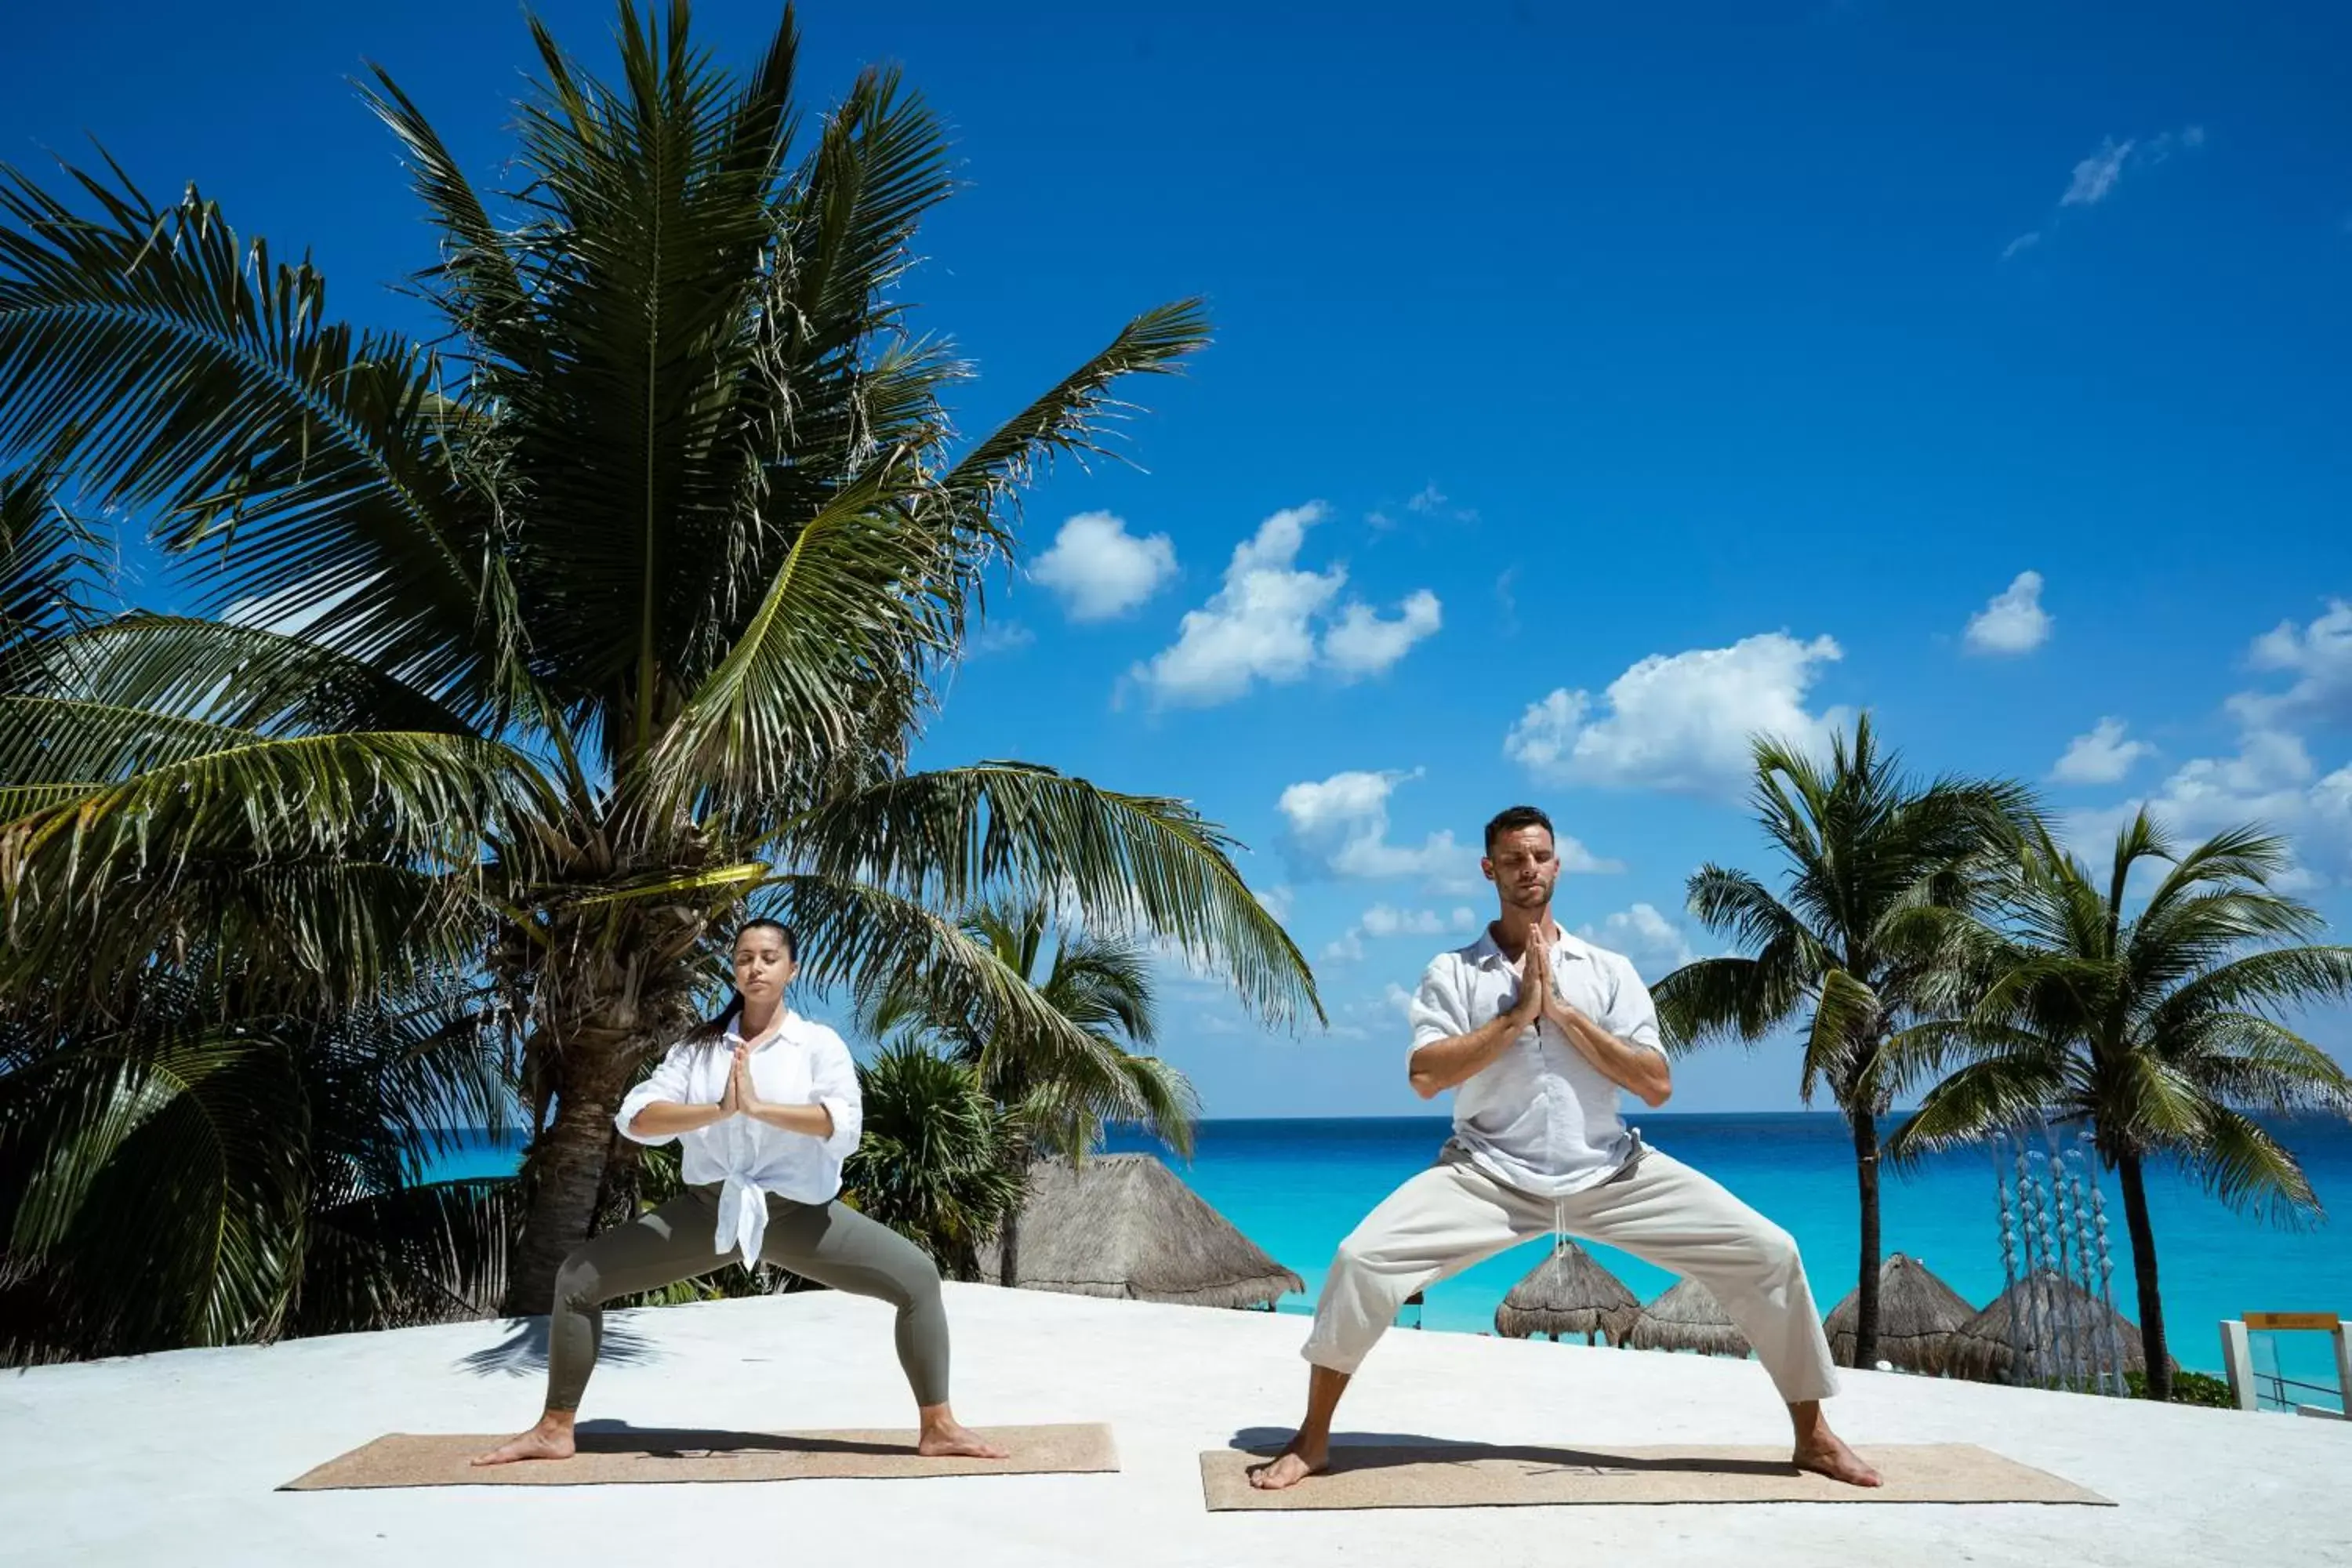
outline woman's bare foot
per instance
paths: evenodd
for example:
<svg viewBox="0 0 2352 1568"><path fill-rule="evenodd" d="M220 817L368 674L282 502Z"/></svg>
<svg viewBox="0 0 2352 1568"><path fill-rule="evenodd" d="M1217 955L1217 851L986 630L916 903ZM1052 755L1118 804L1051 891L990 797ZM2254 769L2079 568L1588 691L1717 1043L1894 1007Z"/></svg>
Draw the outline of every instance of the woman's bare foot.
<svg viewBox="0 0 2352 1568"><path fill-rule="evenodd" d="M1009 1457L1006 1450L990 1443L959 1423L943 1406L923 1410L917 1450L924 1457L961 1457L983 1459L1001 1459Z"/></svg>
<svg viewBox="0 0 2352 1568"><path fill-rule="evenodd" d="M1816 1472L1840 1483L1874 1489L1884 1484L1878 1472L1852 1451L1843 1441L1824 1428L1793 1451L1793 1462L1801 1469Z"/></svg>
<svg viewBox="0 0 2352 1568"><path fill-rule="evenodd" d="M1310 1477L1323 1472L1328 1467L1328 1438L1309 1438L1301 1434L1294 1438L1278 1458L1247 1471L1251 1486L1261 1490L1285 1490Z"/></svg>
<svg viewBox="0 0 2352 1568"><path fill-rule="evenodd" d="M496 1448L475 1458L470 1463L477 1468L524 1460L569 1458L574 1455L573 1417L570 1413L549 1413L533 1427Z"/></svg>

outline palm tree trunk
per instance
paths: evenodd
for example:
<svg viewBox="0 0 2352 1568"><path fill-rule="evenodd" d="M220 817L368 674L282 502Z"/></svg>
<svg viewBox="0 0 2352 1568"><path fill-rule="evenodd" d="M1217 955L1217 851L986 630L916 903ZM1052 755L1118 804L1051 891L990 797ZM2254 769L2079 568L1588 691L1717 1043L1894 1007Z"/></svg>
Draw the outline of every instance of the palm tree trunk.
<svg viewBox="0 0 2352 1568"><path fill-rule="evenodd" d="M1859 1276L1857 1280L1856 1327L1852 1365L1868 1369L1877 1363L1880 1312L1881 1236L1878 1134L1874 1117L1866 1107L1848 1111L1856 1158L1860 1217Z"/></svg>
<svg viewBox="0 0 2352 1568"><path fill-rule="evenodd" d="M1005 1215L1001 1226L999 1238L1000 1265L998 1284L1010 1289L1018 1286L1018 1270L1019 1210L1017 1205Z"/></svg>
<svg viewBox="0 0 2352 1568"><path fill-rule="evenodd" d="M2146 1396L2153 1401L2169 1401L2171 1394L2171 1361L2167 1345L2158 1286L2158 1261L2140 1158L2137 1152L2127 1150L2119 1154L2116 1162L2132 1247L2139 1314L2139 1326L2147 1361Z"/></svg>
<svg viewBox="0 0 2352 1568"><path fill-rule="evenodd" d="M568 1254L589 1237L611 1145L614 1118L625 1089L625 1077L609 1053L583 1049L558 1056L555 1114L531 1149L528 1172L530 1192L503 1308L509 1317L549 1311L556 1276Z"/></svg>
<svg viewBox="0 0 2352 1568"><path fill-rule="evenodd" d="M1021 1193L1001 1220L999 1231L999 1284L1008 1289L1018 1286L1019 1222L1022 1208L1025 1203L1027 1179L1032 1155L1030 1141L1025 1134L1015 1132L1007 1137L1005 1157L1012 1169L1021 1179Z"/></svg>

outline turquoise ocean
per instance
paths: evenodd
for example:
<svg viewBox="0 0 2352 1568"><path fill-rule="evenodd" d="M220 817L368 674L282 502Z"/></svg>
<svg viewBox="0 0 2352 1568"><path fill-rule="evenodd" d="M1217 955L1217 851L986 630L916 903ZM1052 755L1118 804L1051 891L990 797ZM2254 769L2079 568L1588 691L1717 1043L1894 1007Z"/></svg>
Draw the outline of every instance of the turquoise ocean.
<svg viewBox="0 0 2352 1568"><path fill-rule="evenodd" d="M1338 1242L1386 1193L1433 1160L1450 1128L1444 1117L1333 1120L1214 1120L1202 1122L1189 1163L1129 1133L1113 1133L1109 1149L1159 1152L1203 1199L1307 1283L1278 1310L1307 1313ZM2169 1166L2155 1171L2150 1191L2166 1319L2176 1360L2194 1371L2221 1371L2219 1321L2252 1310L2332 1310L2352 1319L2352 1126L2305 1120L2277 1128L2303 1161L2318 1195L2345 1217L2294 1231L2237 1215ZM1797 1237L1823 1312L1853 1288L1859 1218L1851 1142L1835 1113L1654 1114L1633 1119L1646 1142L1711 1174ZM1884 1179L1882 1228L1885 1250L1911 1253L1979 1307L2000 1294L2003 1279L1994 1160L1987 1151L1957 1151ZM1507 1289L1541 1260L1546 1244L1536 1241L1483 1263L1429 1289L1421 1319L1423 1329L1491 1332L1494 1311ZM475 1134L430 1173L440 1178L511 1171L515 1149ZM2320 1335L2279 1335L2279 1369L2296 1378L2333 1384L2332 1359ZM2116 1302L2128 1318L2137 1316L2119 1192L2105 1178ZM1607 1247L1593 1253L1645 1300L1673 1282L1669 1274Z"/></svg>

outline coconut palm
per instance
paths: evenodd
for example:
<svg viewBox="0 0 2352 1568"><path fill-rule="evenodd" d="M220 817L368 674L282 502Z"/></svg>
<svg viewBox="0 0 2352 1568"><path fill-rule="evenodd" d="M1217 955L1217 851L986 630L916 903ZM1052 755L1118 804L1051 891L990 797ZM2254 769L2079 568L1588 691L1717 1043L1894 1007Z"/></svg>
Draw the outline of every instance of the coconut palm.
<svg viewBox="0 0 2352 1568"><path fill-rule="evenodd" d="M2088 1127L2104 1164L2118 1175L2131 1242L2149 1398L2168 1399L2172 1381L2146 1182L2148 1161L2169 1156L2227 1203L2289 1222L2320 1215L2320 1204L2294 1155L2252 1112L2352 1114L2352 1081L2335 1061L2283 1021L2313 1004L2352 994L2352 948L2306 943L2326 927L2315 911L2270 885L2289 862L2284 842L2249 827L2222 832L2184 852L2144 811L2118 833L2104 879L2041 832L2024 855L2000 915L1970 922L1983 994L1966 1016L1916 1029L1917 1047L1929 1055L1965 1044L1978 1054L1924 1095L1919 1110L1889 1143L1900 1159L2046 1116ZM2162 873L2135 913L2133 882L2143 868Z"/></svg>
<svg viewBox="0 0 2352 1568"><path fill-rule="evenodd" d="M1150 310L992 435L959 446L943 400L968 371L940 339L918 335L895 295L919 222L952 185L940 124L892 70L868 70L802 144L790 12L751 70L732 76L693 43L683 2L654 19L621 5L618 79L595 80L534 21L541 76L520 110L517 188L486 199L392 77L376 71L369 101L397 138L440 244L414 289L442 323L428 345L331 318L319 270L237 238L220 206L194 192L159 207L117 169L72 174L78 206L13 170L0 172L0 451L57 445L85 494L150 518L205 616L128 616L62 641L34 696L0 713L0 878L11 899L0 989L69 973L58 1005L104 1005L162 954L234 953L242 985L343 1005L431 975L487 971L511 999L532 1134L509 1305L542 1310L557 1266L596 1219L615 1105L645 1058L695 1016L713 922L749 902L798 928L811 985L872 987L921 971L935 994L1029 1023L1041 1049L1090 1061L1102 1050L940 914L1011 886L1056 887L1103 927L1145 930L1213 964L1269 1020L1321 1014L1303 957L1236 874L1228 837L1183 802L1113 791L1030 763L908 771L909 743L958 655L986 572L1011 553L1018 489L1054 455L1098 451L1115 382L1172 368L1204 340L1195 305Z"/></svg>
<svg viewBox="0 0 2352 1568"><path fill-rule="evenodd" d="M511 1217L504 1182L419 1180L463 1127L500 1128L507 1101L494 1044L465 995L424 996L331 1017L258 1014L180 973L147 976L128 1016L56 1029L29 1008L0 1020L0 1361L10 1364L392 1327L478 1316L494 1307L503 1288Z"/></svg>
<svg viewBox="0 0 2352 1568"><path fill-rule="evenodd" d="M915 977L870 996L862 1021L870 1033L936 1039L976 1073L978 1082L1005 1114L1003 1162L1017 1184L1024 1183L1033 1152L1048 1150L1074 1162L1096 1144L1109 1122L1138 1123L1181 1155L1190 1153L1198 1100L1182 1073L1148 1050L1158 1034L1149 947L1129 936L1055 927L1052 903L1040 893L1022 899L985 903L966 910L959 922L965 934L1063 1023L1096 1041L1092 1053L1069 1053L1027 1016L995 1009L969 1007ZM1007 1211L997 1237L1001 1282L1010 1288L1018 1277L1019 1206Z"/></svg>
<svg viewBox="0 0 2352 1568"><path fill-rule="evenodd" d="M1785 865L1785 897L1748 873L1706 864L1688 880L1688 908L1706 927L1746 951L1695 962L1666 976L1654 992L1665 1030L1680 1045L1733 1037L1752 1045L1801 1019L1805 1032L1800 1089L1806 1103L1825 1088L1849 1124L1856 1163L1860 1222L1854 1365L1875 1364L1881 1258L1878 1122L1904 1086L1906 1059L1887 1047L1906 1021L1941 1015L1955 986L1945 913L1980 906L2006 847L2031 805L2026 790L2012 783L1948 776L1920 785L1902 774L1898 754L1882 749L1866 714L1850 738L1835 736L1826 766L1788 743L1763 738L1754 742L1753 808Z"/></svg>
<svg viewBox="0 0 2352 1568"><path fill-rule="evenodd" d="M1023 1173L1005 1163L1006 1117L980 1084L972 1067L903 1039L885 1048L860 1073L866 1135L844 1166L845 1188L860 1210L919 1243L950 1279L977 1279L980 1248L1020 1202Z"/></svg>
<svg viewBox="0 0 2352 1568"><path fill-rule="evenodd" d="M95 612L96 542L87 529L60 505L55 493L59 479L54 461L34 461L0 476L0 691L11 689L14 679L31 679L34 654L59 637L86 624Z"/></svg>

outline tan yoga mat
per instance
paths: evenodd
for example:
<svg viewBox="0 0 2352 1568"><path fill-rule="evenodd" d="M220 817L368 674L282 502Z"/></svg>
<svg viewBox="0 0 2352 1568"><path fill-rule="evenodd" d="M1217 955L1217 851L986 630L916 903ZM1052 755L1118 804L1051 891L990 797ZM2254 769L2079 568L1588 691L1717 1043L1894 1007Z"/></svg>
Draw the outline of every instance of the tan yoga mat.
<svg viewBox="0 0 2352 1568"><path fill-rule="evenodd" d="M1333 1447L1331 1469L1286 1490L1265 1493L1251 1487L1245 1472L1273 1451L1214 1450L1201 1455L1202 1483L1209 1510L1339 1510L1548 1505L1803 1502L1877 1503L2052 1503L2114 1506L2110 1500L2059 1477L1971 1445L1886 1445L1857 1449L1885 1478L1879 1489L1853 1488L1794 1468L1784 1447L1644 1447L1601 1449L1458 1444L1363 1445Z"/></svg>
<svg viewBox="0 0 2352 1568"><path fill-rule="evenodd" d="M1119 1468L1111 1430L1102 1424L986 1427L982 1434L1010 1453L1004 1460L922 1457L915 1452L915 1432L908 1429L858 1429L772 1433L670 1429L581 1430L572 1458L474 1468L469 1459L504 1440L497 1435L387 1435L326 1462L278 1489L294 1490L481 1485L558 1486L845 1479L908 1479L948 1476L1110 1472Z"/></svg>

